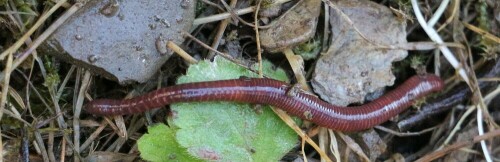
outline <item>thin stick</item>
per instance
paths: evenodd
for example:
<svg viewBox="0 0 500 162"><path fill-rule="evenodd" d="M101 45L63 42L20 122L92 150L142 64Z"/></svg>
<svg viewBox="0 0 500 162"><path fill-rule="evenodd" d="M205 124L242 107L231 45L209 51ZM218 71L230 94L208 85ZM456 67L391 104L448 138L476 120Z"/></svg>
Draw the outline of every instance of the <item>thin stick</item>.
<svg viewBox="0 0 500 162"><path fill-rule="evenodd" d="M342 133L343 132L336 131L337 135L338 133L339 137L341 137L344 142L345 140L346 145L359 156L361 160L366 162L370 161L370 160L366 154L362 151L361 146L357 143L350 137Z"/></svg>
<svg viewBox="0 0 500 162"><path fill-rule="evenodd" d="M496 87L496 89L492 91L484 97L485 103L490 103L494 97L495 97L500 94L500 85Z"/></svg>
<svg viewBox="0 0 500 162"><path fill-rule="evenodd" d="M195 59L181 48L177 45L171 41L168 41L167 46L169 48L172 50L181 57L189 63L192 64L196 64L198 61Z"/></svg>
<svg viewBox="0 0 500 162"><path fill-rule="evenodd" d="M218 5L208 0L202 0L202 2L207 4L208 5L214 6L215 7L222 11L224 11L224 9Z"/></svg>
<svg viewBox="0 0 500 162"><path fill-rule="evenodd" d="M243 64L241 61L237 60L226 54L218 51L212 48L206 44L196 38L190 34L186 32L182 32L184 36L185 36L191 39L203 47L208 49L212 51L226 59L227 59L236 64L244 68L257 74L257 72L249 67Z"/></svg>
<svg viewBox="0 0 500 162"><path fill-rule="evenodd" d="M485 105L481 103L484 103L484 101L480 101L480 103L476 105L478 106L477 113L477 121L478 131L479 135L483 135L485 134L484 132L483 117L483 111L481 110L485 109L485 111L487 111ZM488 162L492 162L493 161L490 154L487 145L486 147L486 142L485 140L481 140L480 143L483 153L484 156L486 161ZM482 100L481 98L480 100Z"/></svg>
<svg viewBox="0 0 500 162"><path fill-rule="evenodd" d="M222 14L218 14L206 17L200 18L195 19L193 22L193 26L195 26L199 25L216 21L218 21L229 18L231 17L231 13L220 13ZM237 15L242 15L250 13L255 11L255 6L250 6L252 7L249 7L237 10L234 13Z"/></svg>
<svg viewBox="0 0 500 162"><path fill-rule="evenodd" d="M236 14L232 8L228 7L226 3L223 1L221 1L224 5L228 11L231 15L231 17L238 19L239 21L240 22L248 26L255 28L255 25L246 21ZM257 28L262 29L266 29L271 27L272 25L272 23L269 24L265 26L260 26ZM275 4L277 3L272 3Z"/></svg>
<svg viewBox="0 0 500 162"><path fill-rule="evenodd" d="M94 141L95 141L96 138L100 136L99 135L104 129L109 124L105 121L102 121L100 124L100 125L86 140L80 147L80 150L84 150L85 149Z"/></svg>
<svg viewBox="0 0 500 162"><path fill-rule="evenodd" d="M452 10L452 12L444 23L442 24L441 25L437 30L438 31L440 31L445 28L448 24L452 22L457 15L457 13L460 7L460 0L456 0L452 1L452 3L453 6L451 10Z"/></svg>
<svg viewBox="0 0 500 162"><path fill-rule="evenodd" d="M27 15L34 16L38 16L38 14L34 13L25 12L19 11L0 11L0 14L4 14L5 15L10 14L14 14Z"/></svg>
<svg viewBox="0 0 500 162"><path fill-rule="evenodd" d="M263 70L262 63L262 51L261 47L260 42L258 19L258 11L259 11L262 0L259 0L257 6L256 11L254 15L254 22L255 26L254 28L256 35L257 52L259 67L259 73L258 73L260 78L264 77L263 76L262 71Z"/></svg>
<svg viewBox="0 0 500 162"><path fill-rule="evenodd" d="M0 154L2 154L2 157L0 157L0 162L3 162L3 157L4 153L3 148L2 136L1 127L0 128Z"/></svg>
<svg viewBox="0 0 500 162"><path fill-rule="evenodd" d="M27 125L31 125L31 123L29 123L23 119L22 120L21 116L17 113L12 112L7 109L4 109L3 112L4 114L9 116L15 119L16 119L21 122ZM11 106L11 109L15 110L15 108L13 108L11 104L7 103L10 108Z"/></svg>
<svg viewBox="0 0 500 162"><path fill-rule="evenodd" d="M418 132L408 132L402 133L404 132L399 132L380 126L375 126L374 128L378 129L383 131L394 135L400 137L417 136L422 135L422 134L430 132L436 129L438 127L434 127L428 128Z"/></svg>
<svg viewBox="0 0 500 162"><path fill-rule="evenodd" d="M462 124L469 115L478 107L474 106L471 106L473 107L468 107L467 110L462 116L456 124L455 126L449 134L448 136L438 149L439 150L441 150L446 145L450 142L451 138L455 135L458 130L460 130Z"/></svg>
<svg viewBox="0 0 500 162"><path fill-rule="evenodd" d="M73 64L70 69L69 69L65 78L62 83L61 83L57 92L56 98L61 98L61 96L65 88L67 83L71 77L76 68L75 64L74 66Z"/></svg>
<svg viewBox="0 0 500 162"><path fill-rule="evenodd" d="M55 159L54 148L54 137L55 131L49 131L48 136L47 149L47 153L50 161L54 161L55 162L56 157ZM58 128L55 128L55 124L54 121L50 121L49 126L51 128L56 129Z"/></svg>
<svg viewBox="0 0 500 162"><path fill-rule="evenodd" d="M44 162L45 161L50 161L49 158L44 142L44 141L41 134L39 129L37 128L36 127L33 133L34 134L35 142L33 142L38 145L38 150L42 156ZM1 144L0 146L1 148ZM36 145L35 146L36 149Z"/></svg>
<svg viewBox="0 0 500 162"><path fill-rule="evenodd" d="M62 149L61 148L60 158L61 156L60 162L64 162L65 161L66 147L66 138L63 137L62 140L61 147Z"/></svg>
<svg viewBox="0 0 500 162"><path fill-rule="evenodd" d="M211 51L216 53L216 54L220 55L225 58L234 62L236 61L230 56L224 53L220 52L213 48L212 48L203 42L193 36L192 35L188 33L183 31L182 34L187 37L194 41L205 48Z"/></svg>
<svg viewBox="0 0 500 162"><path fill-rule="evenodd" d="M326 52L328 48L328 34L329 28L330 22L329 24L330 15L329 8L331 8L327 5L324 5L324 22L323 37L322 48L322 52Z"/></svg>
<svg viewBox="0 0 500 162"><path fill-rule="evenodd" d="M305 139L306 138L302 138L301 145L301 150L304 161L304 162L308 162L308 160L306 156L305 149L305 142L306 144Z"/></svg>
<svg viewBox="0 0 500 162"><path fill-rule="evenodd" d="M214 39L214 41L211 46L213 49L217 49L223 36L227 26L231 20L232 19L228 18L226 19L225 19L221 22L220 22L218 30L216 35ZM234 8L236 6L237 0L231 0L230 4L230 8ZM208 58L212 59L215 55L213 51L210 51L208 55ZM220 2L224 3L224 1L222 1Z"/></svg>

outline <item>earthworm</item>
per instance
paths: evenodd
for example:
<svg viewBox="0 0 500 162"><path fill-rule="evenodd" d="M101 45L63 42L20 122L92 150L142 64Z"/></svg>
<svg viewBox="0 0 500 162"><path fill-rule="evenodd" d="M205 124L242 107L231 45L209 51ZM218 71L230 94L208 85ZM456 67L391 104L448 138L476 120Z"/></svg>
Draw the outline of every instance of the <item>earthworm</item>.
<svg viewBox="0 0 500 162"><path fill-rule="evenodd" d="M469 99L472 93L468 85L464 83L462 83L452 88L450 91L449 91L440 95L435 98L430 99L424 104L420 107L419 112L400 121L397 124L400 131L406 131L415 126L420 124L427 119L434 118L436 119L435 116L447 111ZM479 70L477 78L492 78L500 76L500 59L488 62L484 67ZM479 88L482 94L486 94L499 84L500 82L488 81L479 81Z"/></svg>
<svg viewBox="0 0 500 162"><path fill-rule="evenodd" d="M100 115L120 115L140 113L151 109L174 103L183 102L226 101L257 104L265 104L280 108L295 116L305 120L308 120L321 126L335 130L349 132L367 129L384 122L398 114L414 103L415 100L428 94L442 89L444 84L438 76L429 74L414 76L407 80L396 89L369 103L360 106L344 107L332 105L323 101L315 96L301 90L297 90L297 87L277 80L262 78L251 78L227 80L202 82L182 84L163 88L134 98L122 100L100 99L92 101L86 105L85 110L91 114Z"/></svg>

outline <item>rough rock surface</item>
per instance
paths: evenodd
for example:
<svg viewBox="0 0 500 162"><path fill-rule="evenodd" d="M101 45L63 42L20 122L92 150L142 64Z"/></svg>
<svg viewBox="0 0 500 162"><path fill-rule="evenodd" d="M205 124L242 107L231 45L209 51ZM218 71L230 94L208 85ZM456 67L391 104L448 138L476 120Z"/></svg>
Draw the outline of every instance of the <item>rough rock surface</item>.
<svg viewBox="0 0 500 162"><path fill-rule="evenodd" d="M401 60L407 56L407 51L403 50L393 50L383 49L384 46L402 43L406 43L406 35L404 22L399 21L387 7L365 0L357 1L340 1L334 2L338 9L330 8L330 19L332 34L331 44L327 52L317 62L312 81L312 85L315 92L319 94L321 98L331 103L343 106L353 103L359 103L364 101L364 96L368 93L373 92L382 87L393 84L395 78L391 73L392 62Z"/></svg>
<svg viewBox="0 0 500 162"><path fill-rule="evenodd" d="M183 39L179 32L182 30L188 31L194 19L194 8L195 0L173 0L151 1L142 0L134 1L112 0L97 0L90 1L61 26L46 42L43 49L48 53L59 57L71 63L87 68L93 72L117 81L122 84L133 82L144 82L150 78L172 54L172 51L166 50L165 45L168 40L170 40L177 44L182 43Z"/></svg>
<svg viewBox="0 0 500 162"><path fill-rule="evenodd" d="M282 16L272 23L270 28L261 30L259 36L260 34L261 43L262 47L268 52L274 53L279 52L287 48L292 48L297 45L303 43L307 41L314 36L315 33L321 6L321 0L309 0L305 1L300 1L293 7L289 10Z"/></svg>

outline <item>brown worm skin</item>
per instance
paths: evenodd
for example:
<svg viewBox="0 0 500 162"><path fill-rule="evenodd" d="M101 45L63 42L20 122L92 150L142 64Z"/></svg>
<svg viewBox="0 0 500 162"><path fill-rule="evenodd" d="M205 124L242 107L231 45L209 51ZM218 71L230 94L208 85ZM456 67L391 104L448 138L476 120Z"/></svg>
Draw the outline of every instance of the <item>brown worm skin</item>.
<svg viewBox="0 0 500 162"><path fill-rule="evenodd" d="M310 121L324 127L339 131L350 132L364 130L380 124L388 120L401 112L414 103L415 100L432 92L443 89L443 81L437 76L428 74L421 76L413 76L396 89L369 103L360 106L348 107L335 106L325 102L314 96L301 91L290 95L289 90L294 90L293 86L277 80L252 78L190 83L177 85L164 88L130 99L121 100L101 99L92 101L86 105L85 110L91 114L108 116L113 115L122 115L139 113L173 103L184 102L225 101L231 101L235 102L270 105L284 110L293 115L297 116L302 119Z"/></svg>

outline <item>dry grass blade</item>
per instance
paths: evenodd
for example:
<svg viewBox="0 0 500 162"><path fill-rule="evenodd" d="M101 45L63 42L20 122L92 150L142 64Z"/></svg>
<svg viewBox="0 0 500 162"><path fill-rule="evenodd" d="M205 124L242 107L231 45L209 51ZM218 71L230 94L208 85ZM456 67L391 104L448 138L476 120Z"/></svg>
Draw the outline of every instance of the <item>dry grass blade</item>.
<svg viewBox="0 0 500 162"><path fill-rule="evenodd" d="M462 22L463 25L467 28L486 38L491 40L497 43L498 44L500 44L500 38L486 31L484 31L484 30L472 25L465 22Z"/></svg>
<svg viewBox="0 0 500 162"><path fill-rule="evenodd" d="M328 133L330 136L330 150L334 152L331 153L335 156L337 162L340 162L341 157L339 149L337 140L334 132L330 129L329 128Z"/></svg>
<svg viewBox="0 0 500 162"><path fill-rule="evenodd" d="M80 88L78 92L77 100L76 101L76 105L74 105L73 123L74 139L75 143L74 144L74 150L79 153L81 152L80 147L80 116L81 110L83 106L84 96L84 94L88 88L89 85L91 80L91 75L89 71L85 71L82 79L82 83Z"/></svg>
<svg viewBox="0 0 500 162"><path fill-rule="evenodd" d="M7 73L4 79L4 86L2 86L2 92L0 102L0 122L2 119L3 113L5 108L7 96L8 94L10 77L10 73ZM13 58L12 54L11 54L8 56L7 65L5 69L7 71L11 71L12 62ZM2 153L4 152L2 139L2 131L0 127L0 153ZM0 158L3 159L3 158L4 157Z"/></svg>
<svg viewBox="0 0 500 162"><path fill-rule="evenodd" d="M22 98L19 94L19 92L18 92L13 88L9 86L9 93L10 95L16 102L20 107L20 108L24 110L25 108L26 110L26 106L25 103L24 103Z"/></svg>
<svg viewBox="0 0 500 162"><path fill-rule="evenodd" d="M231 20L230 18L226 18L228 19L224 19L223 21L219 23L219 27L218 27L216 35L213 42L212 43L211 47L214 49L216 49L218 48L222 38L223 38L226 28ZM231 0L229 8L232 9L236 6L237 0ZM215 55L216 54L212 51L209 51L208 56L209 59L212 59ZM222 0L221 3L225 4L224 0L223 2Z"/></svg>
<svg viewBox="0 0 500 162"><path fill-rule="evenodd" d="M80 3L76 3L70 8L60 17L53 23L36 39L31 43L28 49L18 56L14 63L14 67L16 67L20 65L25 59L39 47L39 45L43 43L50 35L72 15L77 11L84 5Z"/></svg>
<svg viewBox="0 0 500 162"><path fill-rule="evenodd" d="M418 132L398 132L381 126L377 126L374 128L381 130L385 132L390 133L396 136L401 137L413 136L417 136L421 135L425 133L428 133L436 129L438 127L434 127L428 128Z"/></svg>
<svg viewBox="0 0 500 162"><path fill-rule="evenodd" d="M331 162L331 159L327 156L323 150L321 150L319 146L308 136L304 133L292 119L287 113L282 110L274 108L271 109L289 126L304 140L312 146L320 155L322 159L328 162Z"/></svg>
<svg viewBox="0 0 500 162"><path fill-rule="evenodd" d="M106 127L108 123L104 121L102 122L101 122L99 126L85 141L80 147L79 150L84 150L88 148L99 136L99 135Z"/></svg>
<svg viewBox="0 0 500 162"><path fill-rule="evenodd" d="M262 52L260 40L259 29L258 15L262 0L259 0L257 4L257 5L254 16L254 27L256 38L257 51L258 67L258 73L260 78L264 77L263 76L262 69L263 71L262 60Z"/></svg>
<svg viewBox="0 0 500 162"><path fill-rule="evenodd" d="M66 3L66 0L60 0L47 12L42 15L33 26L33 27L24 34L21 38L16 41L16 43L0 54L0 60L3 60L8 54L12 54L15 53L24 42L41 26L51 15L65 3Z"/></svg>
<svg viewBox="0 0 500 162"><path fill-rule="evenodd" d="M418 162L423 162L432 161L437 159L451 152L459 149L468 145L472 145L473 144L481 141L499 136L500 136L500 130L497 129L489 132L483 135L474 137L472 140L468 141L458 142L449 146L446 147L438 151L428 154L421 158L415 161Z"/></svg>
<svg viewBox="0 0 500 162"><path fill-rule="evenodd" d="M5 70L1 73L0 74L0 79L4 77L5 77L6 73L10 73L13 69L17 68L21 63L25 61L32 52L47 38L65 21L79 9L84 4L78 3L73 5L70 9L57 20L46 30L33 42L31 43L29 48L17 58L14 60L13 67L10 71L5 71ZM47 18L43 19L49 13L45 13L39 20L28 32L12 46L8 49L3 52L0 56L0 61L1 59L2 61L4 53L6 55L10 53L11 54L15 53L22 44L27 39L31 36L32 32L30 34L31 29L35 30L35 27L40 21L41 23ZM55 6L48 12L52 11L52 9L57 6ZM65 2L65 0L63 0L59 2ZM18 46L18 42L20 42L19 44Z"/></svg>
<svg viewBox="0 0 500 162"><path fill-rule="evenodd" d="M0 122L1 120L3 115L3 111L5 108L5 104L7 99L9 87L10 75L10 71L12 71L13 55L12 54L8 55L7 63L5 69L5 71L8 71L8 73L5 73L5 78L4 76L2 90L0 101ZM0 139L0 152L2 151L1 146L2 144Z"/></svg>
<svg viewBox="0 0 500 162"><path fill-rule="evenodd" d="M311 91L307 83L304 72L304 62L301 56L297 55L294 54L292 50L288 48L283 51L294 73L295 78L296 78L298 83L300 84L302 89L307 91Z"/></svg>
<svg viewBox="0 0 500 162"><path fill-rule="evenodd" d="M345 140L346 145L351 149L360 157L362 161L369 162L370 160L366 154L363 151L359 144L356 143L351 137L347 136L340 132L337 132L337 134L341 137L344 142Z"/></svg>
<svg viewBox="0 0 500 162"><path fill-rule="evenodd" d="M213 15L208 17L198 18L193 21L193 26L197 26L198 25L212 22L217 21L223 20L231 17L231 13L223 13L221 14ZM255 6L251 6L251 7L244 8L242 9L236 10L233 12L237 15L241 15L250 13L254 12L256 7Z"/></svg>

